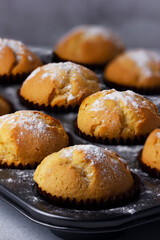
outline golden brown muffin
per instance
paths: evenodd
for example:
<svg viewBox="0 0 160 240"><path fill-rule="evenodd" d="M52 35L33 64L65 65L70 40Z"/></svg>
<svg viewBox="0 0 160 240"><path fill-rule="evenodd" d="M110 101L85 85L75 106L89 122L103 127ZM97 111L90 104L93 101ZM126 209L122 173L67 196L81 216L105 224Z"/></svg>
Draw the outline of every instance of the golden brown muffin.
<svg viewBox="0 0 160 240"><path fill-rule="evenodd" d="M124 50L124 47L121 41L117 35L109 29L106 28L101 26L87 25L89 26L79 26L73 29L64 36L58 41L54 51L56 55L60 58L64 60L69 60L77 63L93 65L93 64L100 65L105 64L119 54Z"/></svg>
<svg viewBox="0 0 160 240"><path fill-rule="evenodd" d="M148 137L146 141L142 152L141 163L143 164L142 168L150 174L156 177L160 178L160 129L155 129Z"/></svg>
<svg viewBox="0 0 160 240"><path fill-rule="evenodd" d="M134 139L135 137L144 136L150 133L154 129L160 126L160 117L157 109L155 105L150 101L142 96L130 91L119 92L113 89L109 90L100 91L86 98L82 103L79 109L77 121L77 125L81 132L93 137L97 139L101 138L103 139L115 139L119 140L120 138L127 139L127 138Z"/></svg>
<svg viewBox="0 0 160 240"><path fill-rule="evenodd" d="M43 158L52 153L58 151L62 148L68 146L69 141L66 133L63 127L59 121L46 114L36 111L17 111L17 112L0 117L0 165L10 167L10 166L19 167L33 167L37 164L41 162Z"/></svg>
<svg viewBox="0 0 160 240"><path fill-rule="evenodd" d="M122 160L119 155L112 151L97 146L91 145L76 145L71 147L65 148L58 152L50 155L45 158L37 168L34 174L34 180L38 185L41 191L51 195L52 197L61 198L65 200L70 199L71 201L75 200L77 203L81 201L85 203L88 201L93 202L95 199L97 203L103 202L106 203L110 199L116 198L117 196L121 196L126 193L132 189L134 185L134 181L133 177L126 164Z"/></svg>
<svg viewBox="0 0 160 240"><path fill-rule="evenodd" d="M29 73L42 64L41 60L25 46L22 42L14 40L0 38L0 76L7 75L7 76L14 75L14 76L18 74Z"/></svg>
<svg viewBox="0 0 160 240"><path fill-rule="evenodd" d="M3 114L7 114L11 112L13 107L11 105L8 101L9 100L7 100L3 97L0 95L0 116L5 115Z"/></svg>
<svg viewBox="0 0 160 240"><path fill-rule="evenodd" d="M115 58L108 66L106 66L104 74L106 80L109 82L115 83L119 85L140 88L160 88L160 55L156 52L143 49L139 49L135 50L131 50L124 53Z"/></svg>
<svg viewBox="0 0 160 240"><path fill-rule="evenodd" d="M56 63L48 64L38 68L32 72L30 76L25 80L20 90L20 94L24 99L39 105L40 106L42 105L54 107L56 106L60 107L65 106L66 108L69 106L76 106L80 104L84 98L93 93L101 89L98 83L98 79L95 74L95 73L88 69L80 65L69 62L63 63Z"/></svg>

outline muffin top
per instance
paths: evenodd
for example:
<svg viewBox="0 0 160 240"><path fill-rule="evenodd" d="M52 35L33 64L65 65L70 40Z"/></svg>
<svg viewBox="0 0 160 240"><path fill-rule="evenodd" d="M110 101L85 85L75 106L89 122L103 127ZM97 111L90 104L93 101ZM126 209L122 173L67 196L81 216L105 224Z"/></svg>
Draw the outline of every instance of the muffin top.
<svg viewBox="0 0 160 240"><path fill-rule="evenodd" d="M0 116L2 116L2 115L10 113L12 109L10 108L12 108L10 103L3 97L0 95Z"/></svg>
<svg viewBox="0 0 160 240"><path fill-rule="evenodd" d="M15 167L21 164L24 166L28 164L33 167L36 163L40 163L42 159L52 152L58 151L62 148L68 146L68 137L64 129L59 121L46 114L36 111L17 111L17 112L0 117L0 165L7 164L9 167L13 163Z"/></svg>
<svg viewBox="0 0 160 240"><path fill-rule="evenodd" d="M129 138L133 138L137 136L145 135L149 133L154 129L160 126L160 117L157 109L155 105L150 101L142 96L130 91L119 92L113 89L109 90L100 91L86 98L82 103L79 109L77 121L78 128L87 135L94 136L97 138L101 138L118 139L122 137L124 139Z"/></svg>
<svg viewBox="0 0 160 240"><path fill-rule="evenodd" d="M152 168L152 169L155 168L160 172L160 129L155 129L148 137L146 141L142 152L142 156L141 161L146 165Z"/></svg>
<svg viewBox="0 0 160 240"><path fill-rule="evenodd" d="M25 73L29 73L36 68L42 64L41 60L25 46L22 42L14 40L0 38L0 75L8 75L13 74L13 75Z"/></svg>
<svg viewBox="0 0 160 240"><path fill-rule="evenodd" d="M134 50L131 50L127 51L114 59L106 68L104 74L106 79L109 81L123 85L142 88L159 87L160 87L160 54L156 53L156 52L143 49L138 49Z"/></svg>
<svg viewBox="0 0 160 240"><path fill-rule="evenodd" d="M77 202L81 201L81 200L85 202L88 199L94 199L98 202L103 199L105 201L113 197L126 192L133 186L134 181L132 176L127 166L120 157L119 155L112 151L97 146L91 145L77 145L71 147L65 148L58 152L50 155L45 158L37 168L34 175L34 179L38 186L41 190L51 194L52 196L61 197L64 199L68 198L72 200L75 198Z"/></svg>
<svg viewBox="0 0 160 240"><path fill-rule="evenodd" d="M104 64L112 59L117 55L122 52L124 48L122 43L118 36L113 32L111 30L101 26L87 25L85 26L79 26L74 28L65 35L58 41L54 51L59 57L65 60L69 60L75 62L85 64Z"/></svg>
<svg viewBox="0 0 160 240"><path fill-rule="evenodd" d="M80 65L69 62L64 63L56 63L48 64L38 68L32 72L30 76L25 80L22 86L20 91L20 95L27 100L34 103L38 103L40 105L45 104L45 107L49 105L53 107L56 105L60 107L61 106L66 106L70 105L75 106L80 104L84 98L91 94L101 89L98 83L98 79L95 74L95 73L88 69Z"/></svg>

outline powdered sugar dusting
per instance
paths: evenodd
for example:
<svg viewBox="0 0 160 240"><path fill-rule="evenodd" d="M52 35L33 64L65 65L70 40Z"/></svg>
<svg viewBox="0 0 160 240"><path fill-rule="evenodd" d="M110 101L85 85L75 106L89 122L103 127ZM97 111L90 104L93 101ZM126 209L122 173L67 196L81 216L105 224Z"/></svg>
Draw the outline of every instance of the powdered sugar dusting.
<svg viewBox="0 0 160 240"><path fill-rule="evenodd" d="M127 168L127 166L124 160L122 159L117 155L116 155L111 151L106 148L105 149L97 146L88 144L89 145L76 145L72 147L66 148L61 151L61 157L64 158L68 158L71 162L72 160L73 154L75 150L79 152L83 152L85 155L85 159L90 161L91 166L92 165L96 165L100 163L102 168L101 174L105 177L107 173L107 170L109 165L109 161L111 162L112 162L112 168L117 175L120 176L121 176L122 173L120 171L118 165L119 161L123 162L124 163L126 168ZM106 176L109 177L113 177L111 176ZM107 159L110 160L108 161L107 161Z"/></svg>
<svg viewBox="0 0 160 240"><path fill-rule="evenodd" d="M8 183L10 183L14 181L12 180L14 179L10 178L8 179Z"/></svg>
<svg viewBox="0 0 160 240"><path fill-rule="evenodd" d="M84 32L84 38L88 39L89 38L94 38L98 36L102 37L105 40L109 40L114 41L116 45L121 47L123 45L122 42L116 33L115 33L110 29L103 26L97 25L86 25L82 26L84 25L77 27L72 29L71 32L82 31Z"/></svg>
<svg viewBox="0 0 160 240"><path fill-rule="evenodd" d="M50 74L48 72L44 72L46 73L42 74L41 78L43 79L48 78Z"/></svg>
<svg viewBox="0 0 160 240"><path fill-rule="evenodd" d="M1 45L0 43L0 52L3 51L3 50L5 46L4 44Z"/></svg>
<svg viewBox="0 0 160 240"><path fill-rule="evenodd" d="M99 99L97 99L97 101L96 99L92 105L92 107L89 111L99 112L100 111L106 111L106 109L105 109L103 104L101 100Z"/></svg>
<svg viewBox="0 0 160 240"><path fill-rule="evenodd" d="M43 121L43 120L38 112L37 113L30 111L19 111L13 114L3 115L5 116L0 117L0 129L6 124L10 126L11 130L12 129L18 126L20 130L20 132L18 133L21 137L26 133L30 131L32 132L32 134L37 136L38 137L42 136L42 134L47 134L47 128L50 127L47 123ZM17 143L19 141L18 137L17 139Z"/></svg>
<svg viewBox="0 0 160 240"><path fill-rule="evenodd" d="M28 59L29 61L33 61L33 59L31 55L28 55Z"/></svg>
<svg viewBox="0 0 160 240"><path fill-rule="evenodd" d="M70 93L67 99L69 101L76 99L74 98L76 97L71 94L73 93Z"/></svg>
<svg viewBox="0 0 160 240"><path fill-rule="evenodd" d="M82 79L83 77L86 82L91 79L86 79L85 74L83 74L83 70L81 66L77 64L70 62L67 62L63 63L51 63L38 68L32 72L26 80L25 82L33 78L41 71L40 75L38 77L38 81L46 81L46 79L55 83L55 87L57 90L57 96L62 90L64 96L66 97L66 101L70 104L72 100L77 99L79 95L80 96L82 91L84 91L84 89L80 90L78 96L73 94L72 93L72 86L75 81L78 81L79 74Z"/></svg>
<svg viewBox="0 0 160 240"><path fill-rule="evenodd" d="M0 41L0 45L3 46L9 46L15 53L19 54L23 54L24 52L24 46L22 42L8 39L2 39L1 37Z"/></svg>
<svg viewBox="0 0 160 240"><path fill-rule="evenodd" d="M124 105L129 107L130 106L134 108L136 110L143 107L144 108L148 108L152 111L154 111L148 103L148 99L143 98L141 99L140 100L140 95L135 93L132 91L128 90L123 92L119 92L113 89L111 90L104 90L100 93L102 93L102 95L99 99L95 100L95 101L92 105L92 109L89 110L91 111L95 111L106 110L104 107L104 102L107 100L112 100L118 102L120 101L123 102Z"/></svg>
<svg viewBox="0 0 160 240"><path fill-rule="evenodd" d="M131 58L144 73L148 77L152 75L153 73L149 65L150 62L154 62L160 64L160 55L157 53L156 52L147 50L140 49L138 50L133 50L129 51L126 53L129 58ZM159 76L160 76L160 72L156 72L155 74Z"/></svg>
<svg viewBox="0 0 160 240"><path fill-rule="evenodd" d="M69 101L69 102L73 100L77 97L72 94L72 88L70 84L66 86L65 83L65 77L72 71L78 72L82 77L82 73L80 68L79 65L75 64L71 62L67 62L63 63L53 63L45 65L44 66L33 71L26 81L36 76L37 72L38 73L41 69L43 73L40 78L40 79L44 80L48 78L49 79L52 81L58 82L62 85L64 85L67 95L67 101ZM76 80L76 76L73 72L72 76L72 80ZM61 74L62 71L64 71L64 74Z"/></svg>
<svg viewBox="0 0 160 240"><path fill-rule="evenodd" d="M3 56L3 52L4 52L5 45L1 45L0 43L0 51L1 55L0 53L0 58L4 57Z"/></svg>
<svg viewBox="0 0 160 240"><path fill-rule="evenodd" d="M22 42L16 40L8 39L4 39L0 38L0 51L1 53L4 47L5 46L6 46L10 47L15 54L16 60L19 62L21 60L21 56L25 54L25 50L26 48ZM28 56L27 57L29 61L32 61L33 59L29 51L27 53Z"/></svg>
<svg viewBox="0 0 160 240"><path fill-rule="evenodd" d="M5 121L6 122L10 117L10 114L6 114L0 117L0 129L3 125Z"/></svg>
<svg viewBox="0 0 160 240"><path fill-rule="evenodd" d="M55 74L55 73L58 70L63 70L67 73L72 70L73 70L80 73L81 72L80 67L80 65L72 63L72 62L68 61L68 62L61 63L63 62L57 63L51 63L43 66L42 68L44 71L48 71L50 73ZM56 71L55 71L55 67L56 69Z"/></svg>
<svg viewBox="0 0 160 240"><path fill-rule="evenodd" d="M30 79L36 76L36 75L41 69L42 73L42 74L39 80L39 82L41 78L43 80L47 78L51 80L63 82L65 75L67 75L69 72L74 70L75 71L81 73L81 71L79 65L75 64L71 62L66 62L64 63L51 63L38 68L32 72L26 80L27 82L27 79ZM65 74L63 76L61 73L63 70Z"/></svg>
<svg viewBox="0 0 160 240"><path fill-rule="evenodd" d="M72 157L72 153L73 155L74 150L81 151L85 152L86 156L87 159L91 160L91 161L94 166L94 163L101 161L102 161L107 158L107 156L105 150L103 148L88 144L89 145L76 145L72 147L64 149L63 148L62 155L64 156L71 159Z"/></svg>
<svg viewBox="0 0 160 240"><path fill-rule="evenodd" d="M67 91L68 95L67 100L70 101L74 100L74 99L77 97L73 95L72 92L72 86L71 85L67 85L65 88Z"/></svg>
<svg viewBox="0 0 160 240"><path fill-rule="evenodd" d="M39 67L37 68L33 71L32 72L27 78L26 81L30 79L35 77L40 70L42 68Z"/></svg>
<svg viewBox="0 0 160 240"><path fill-rule="evenodd" d="M137 211L136 210L131 208L132 209L128 209L128 213L133 214Z"/></svg>
<svg viewBox="0 0 160 240"><path fill-rule="evenodd" d="M97 163L98 162L103 162L107 157L106 151L102 148L97 146L91 145L81 145L77 147L79 151L80 150L81 152L81 150L85 152L86 154L87 159L91 160L91 161L93 165Z"/></svg>
<svg viewBox="0 0 160 240"><path fill-rule="evenodd" d="M160 139L160 131L158 132L156 132L156 136Z"/></svg>
<svg viewBox="0 0 160 240"><path fill-rule="evenodd" d="M90 26L92 27L88 27L85 33L86 36L90 36L101 35L104 37L109 38L113 35L113 32L111 30L101 26Z"/></svg>
<svg viewBox="0 0 160 240"><path fill-rule="evenodd" d="M139 106L145 104L146 106L146 104L145 100L139 103L139 99L137 99L137 95L139 95L135 93L132 91L128 90L124 92L112 91L114 92L110 93L105 95L104 98L106 100L111 100L109 99L116 101L123 101L124 104L128 106L130 104L132 104L133 107L137 109L138 109ZM104 91L105 93L105 90Z"/></svg>

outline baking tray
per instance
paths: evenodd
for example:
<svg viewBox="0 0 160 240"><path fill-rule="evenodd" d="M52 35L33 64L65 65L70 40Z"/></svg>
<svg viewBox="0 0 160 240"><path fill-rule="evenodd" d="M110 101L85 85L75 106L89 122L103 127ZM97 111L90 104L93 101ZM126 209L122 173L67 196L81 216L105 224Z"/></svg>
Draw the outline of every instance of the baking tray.
<svg viewBox="0 0 160 240"><path fill-rule="evenodd" d="M70 239L73 234L76 239L81 239L83 234L83 238L89 236L95 238L100 235L102 236L108 234L112 236L124 230L146 223L155 221L160 219L160 180L150 177L140 169L137 160L138 155L144 145L128 146L111 146L94 143L96 145L109 148L113 150L126 160L131 170L139 176L141 180L141 192L139 198L125 206L111 209L97 210L99 211L91 210L85 210L69 209L55 206L49 203L40 196L38 194L33 179L34 170L2 169L0 169L0 197L5 200L23 214L32 220L40 224L47 226L51 229L58 235ZM81 138L74 133L73 126L73 121L76 117L77 113L50 113L44 112L60 120L66 130L72 137L73 144L89 144L90 142ZM17 90L21 85L17 85L11 86L7 85L0 87L0 93L9 99L13 103L16 110L28 109L21 105L17 96ZM33 50L40 55L43 61L48 62L50 51L45 49L38 49L34 48ZM153 96L147 96L150 100L154 102L158 108L160 113L160 96ZM102 79L102 75L98 72L99 79ZM102 88L106 88L102 82L101 84Z"/></svg>

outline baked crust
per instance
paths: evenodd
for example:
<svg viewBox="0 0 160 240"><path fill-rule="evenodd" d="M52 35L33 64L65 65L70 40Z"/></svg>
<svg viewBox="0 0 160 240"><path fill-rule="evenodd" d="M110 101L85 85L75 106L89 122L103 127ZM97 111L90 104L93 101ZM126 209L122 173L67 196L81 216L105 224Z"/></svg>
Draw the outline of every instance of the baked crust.
<svg viewBox="0 0 160 240"><path fill-rule="evenodd" d="M101 201L101 200L106 201L110 198L122 194L126 192L133 187L134 183L132 175L127 166L120 157L119 155L112 151L99 147L92 145L77 145L67 148L65 148L58 152L50 155L44 159L41 163L37 168L34 175L34 180L38 185L39 188L43 191L59 198L65 199L69 198L71 200L75 199L77 203L78 202L82 201L86 202L88 199L92 200L96 200L97 203Z"/></svg>
<svg viewBox="0 0 160 240"><path fill-rule="evenodd" d="M145 143L142 153L141 159L142 163L151 168L152 169L156 168L159 172L160 174L160 129L155 129L148 137Z"/></svg>
<svg viewBox="0 0 160 240"><path fill-rule="evenodd" d="M156 88L156 87L160 88L160 55L156 52L143 49L135 49L137 50L132 50L125 52L117 57L105 68L104 75L105 79L109 82L115 83L124 86L140 88Z"/></svg>
<svg viewBox="0 0 160 240"><path fill-rule="evenodd" d="M42 64L41 60L25 46L22 42L14 40L2 38L0 38L0 76L7 75L9 75L8 76L12 74L14 75L18 74L29 73L39 66L43 65Z"/></svg>
<svg viewBox="0 0 160 240"><path fill-rule="evenodd" d="M122 138L125 139L131 138L132 139L139 136L145 136L151 132L154 129L160 126L160 117L157 109L155 105L150 101L142 96L130 91L119 92L113 89L109 90L100 91L86 98L82 103L79 109L77 120L77 125L81 132L94 137L98 138L107 139L105 138L118 140Z"/></svg>
<svg viewBox="0 0 160 240"><path fill-rule="evenodd" d="M93 93L100 90L100 87L98 83L98 79L94 72L80 65L69 62L63 63L56 63L48 64L38 68L34 71L31 74L24 82L20 90L20 95L25 99L36 104L54 107L55 106L61 107L62 106L75 106L80 105L84 98Z"/></svg>
<svg viewBox="0 0 160 240"><path fill-rule="evenodd" d="M0 117L0 165L8 166L13 165L16 167L20 166L26 166L30 165L32 167L41 162L41 160L49 154L58 151L62 148L68 146L69 142L68 137L63 127L60 122L52 117L41 112L35 111L17 111L17 112Z"/></svg>
<svg viewBox="0 0 160 240"><path fill-rule="evenodd" d="M96 64L98 65L105 64L109 61L113 59L116 55L120 54L124 49L124 47L121 41L117 35L109 29L104 28L106 27L90 25L86 26L80 26L73 29L64 36L58 41L54 51L60 58L83 64Z"/></svg>

